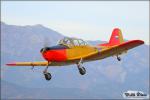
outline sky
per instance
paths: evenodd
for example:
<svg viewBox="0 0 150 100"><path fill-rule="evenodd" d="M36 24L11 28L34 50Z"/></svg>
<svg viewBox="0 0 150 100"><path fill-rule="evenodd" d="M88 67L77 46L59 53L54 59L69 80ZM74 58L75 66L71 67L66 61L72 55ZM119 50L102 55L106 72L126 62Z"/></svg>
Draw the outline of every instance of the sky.
<svg viewBox="0 0 150 100"><path fill-rule="evenodd" d="M87 40L97 40L108 41L112 32L113 29L117 27L121 29L123 34L123 37L128 40L136 39L140 39L145 41L146 44L149 44L149 1L1 1L1 20L7 24L18 25L30 25L41 24L49 28L59 32L65 36L81 38Z"/></svg>

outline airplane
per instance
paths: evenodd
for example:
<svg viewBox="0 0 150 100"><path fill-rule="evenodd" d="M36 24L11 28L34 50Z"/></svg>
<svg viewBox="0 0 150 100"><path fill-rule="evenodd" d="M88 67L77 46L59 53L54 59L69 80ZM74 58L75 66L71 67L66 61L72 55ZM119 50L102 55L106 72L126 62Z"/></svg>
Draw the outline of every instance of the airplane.
<svg viewBox="0 0 150 100"><path fill-rule="evenodd" d="M119 56L124 53L127 53L128 50L138 46L144 44L144 41L140 40L133 40L125 41L123 38L121 30L118 28L114 28L112 32L112 34L108 43L104 43L96 45L97 46L90 45L86 42L81 39L66 37L65 37L61 40L60 40L56 46L47 47L43 47L40 51L45 61L29 62L18 62L5 64L8 66L30 66L33 68L36 66L46 66L46 67L43 72L44 75L46 80L51 80L52 76L48 71L48 69L51 65L51 67L71 65L72 64L76 64L79 72L82 75L86 74L86 70L83 65L84 62L99 60L112 56L116 56L117 60L121 62L121 58Z"/></svg>

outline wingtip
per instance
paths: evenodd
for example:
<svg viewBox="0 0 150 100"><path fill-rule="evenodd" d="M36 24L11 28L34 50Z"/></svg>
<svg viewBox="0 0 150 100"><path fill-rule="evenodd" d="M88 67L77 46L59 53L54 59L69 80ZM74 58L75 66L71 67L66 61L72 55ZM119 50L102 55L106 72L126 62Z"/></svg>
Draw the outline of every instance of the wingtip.
<svg viewBox="0 0 150 100"><path fill-rule="evenodd" d="M142 40L137 40L139 43L144 44L144 41Z"/></svg>
<svg viewBox="0 0 150 100"><path fill-rule="evenodd" d="M144 42L145 41L141 40L141 43L144 44Z"/></svg>
<svg viewBox="0 0 150 100"><path fill-rule="evenodd" d="M8 66L16 66L16 63L7 63L9 64L5 64Z"/></svg>

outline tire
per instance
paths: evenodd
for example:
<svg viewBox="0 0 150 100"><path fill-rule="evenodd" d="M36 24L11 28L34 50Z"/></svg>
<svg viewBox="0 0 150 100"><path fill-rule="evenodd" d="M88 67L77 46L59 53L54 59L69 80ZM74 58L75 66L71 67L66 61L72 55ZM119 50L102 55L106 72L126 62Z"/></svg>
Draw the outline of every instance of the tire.
<svg viewBox="0 0 150 100"><path fill-rule="evenodd" d="M117 61L121 61L121 58L120 57L116 58L119 60Z"/></svg>
<svg viewBox="0 0 150 100"><path fill-rule="evenodd" d="M86 74L86 71L84 67L80 67L82 68L79 68L79 73L82 75Z"/></svg>
<svg viewBox="0 0 150 100"><path fill-rule="evenodd" d="M44 75L46 80L51 80L52 77L50 73L45 73Z"/></svg>

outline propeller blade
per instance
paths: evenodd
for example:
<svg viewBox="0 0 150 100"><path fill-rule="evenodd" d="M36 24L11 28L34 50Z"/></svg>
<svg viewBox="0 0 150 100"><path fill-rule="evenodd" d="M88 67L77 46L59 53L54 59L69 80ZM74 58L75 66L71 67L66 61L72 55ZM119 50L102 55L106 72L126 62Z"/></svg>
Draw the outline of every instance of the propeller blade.
<svg viewBox="0 0 150 100"><path fill-rule="evenodd" d="M44 37L44 43L43 47L49 47L50 45L49 38L48 37Z"/></svg>

